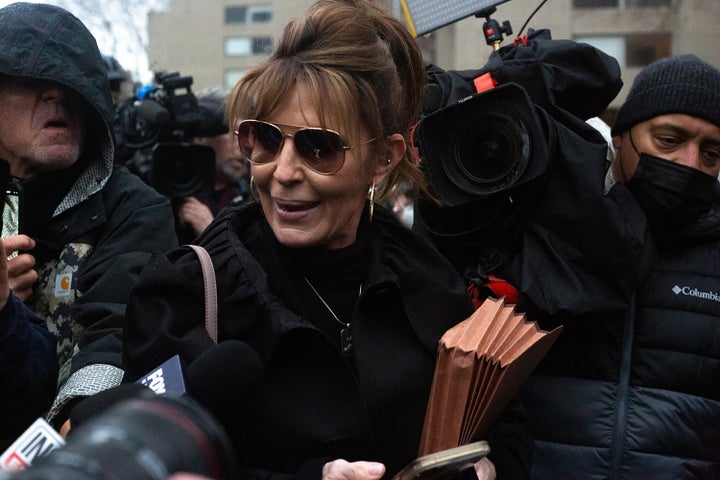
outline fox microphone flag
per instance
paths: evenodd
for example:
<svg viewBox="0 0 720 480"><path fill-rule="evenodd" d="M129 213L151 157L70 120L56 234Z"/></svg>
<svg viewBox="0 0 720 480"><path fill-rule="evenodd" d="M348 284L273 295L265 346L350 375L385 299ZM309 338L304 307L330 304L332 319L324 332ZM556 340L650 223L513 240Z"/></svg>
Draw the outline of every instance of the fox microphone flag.
<svg viewBox="0 0 720 480"><path fill-rule="evenodd" d="M34 461L46 455L51 451L64 445L65 441L55 429L42 418L38 418L0 457L0 468L7 470L20 470L32 465Z"/></svg>

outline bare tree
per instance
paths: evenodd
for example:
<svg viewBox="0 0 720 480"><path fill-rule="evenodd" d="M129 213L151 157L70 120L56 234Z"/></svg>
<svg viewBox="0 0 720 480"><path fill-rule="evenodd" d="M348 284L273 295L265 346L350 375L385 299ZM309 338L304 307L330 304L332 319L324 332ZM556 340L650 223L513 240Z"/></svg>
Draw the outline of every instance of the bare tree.
<svg viewBox="0 0 720 480"><path fill-rule="evenodd" d="M130 71L136 81L143 80L143 76L148 73L147 56L147 19L150 12L163 10L168 7L169 0L54 0L48 2L66 9L71 12L84 22L96 38L102 52L116 57L126 70Z"/></svg>

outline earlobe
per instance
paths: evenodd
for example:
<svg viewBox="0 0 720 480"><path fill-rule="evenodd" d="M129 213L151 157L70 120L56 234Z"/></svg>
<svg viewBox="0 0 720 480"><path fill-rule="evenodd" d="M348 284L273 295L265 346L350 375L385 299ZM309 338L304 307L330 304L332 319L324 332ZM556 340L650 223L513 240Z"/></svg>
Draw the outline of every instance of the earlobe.
<svg viewBox="0 0 720 480"><path fill-rule="evenodd" d="M616 151L618 151L621 149L623 141L622 135L616 135L612 137L612 144Z"/></svg>
<svg viewBox="0 0 720 480"><path fill-rule="evenodd" d="M400 133L395 133L385 138L385 143L386 161L381 163L382 167L389 169L393 168L404 158L407 148L404 137Z"/></svg>
<svg viewBox="0 0 720 480"><path fill-rule="evenodd" d="M377 163L375 169L374 180L377 185L382 185L387 176L400 162L404 157L406 149L406 146L404 138L401 134L394 134L385 138L385 155L377 160Z"/></svg>

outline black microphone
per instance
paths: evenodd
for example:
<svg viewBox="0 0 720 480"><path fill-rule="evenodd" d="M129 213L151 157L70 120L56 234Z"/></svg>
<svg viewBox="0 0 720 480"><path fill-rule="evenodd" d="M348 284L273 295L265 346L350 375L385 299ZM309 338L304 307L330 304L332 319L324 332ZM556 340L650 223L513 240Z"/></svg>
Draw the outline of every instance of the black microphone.
<svg viewBox="0 0 720 480"><path fill-rule="evenodd" d="M237 340L226 340L204 352L188 366L177 354L156 367L132 384L123 384L87 397L74 406L70 412L70 420L74 428L108 409L121 401L134 398L144 398L155 394L172 398L188 398L200 404L219 419L231 418L237 410L238 404L257 389L265 374L259 355L247 343Z"/></svg>
<svg viewBox="0 0 720 480"><path fill-rule="evenodd" d="M237 340L226 340L202 353L198 358L188 365L186 372L187 383L191 396L219 419L226 419L237 412L238 404L247 398L257 390L264 377L264 370L262 362L256 351L247 343Z"/></svg>

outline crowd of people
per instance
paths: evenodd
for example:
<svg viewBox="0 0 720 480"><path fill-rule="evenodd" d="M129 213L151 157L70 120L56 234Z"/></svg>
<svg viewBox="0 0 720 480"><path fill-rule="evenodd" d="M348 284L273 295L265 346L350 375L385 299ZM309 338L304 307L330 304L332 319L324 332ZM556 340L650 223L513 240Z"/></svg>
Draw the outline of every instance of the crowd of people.
<svg viewBox="0 0 720 480"><path fill-rule="evenodd" d="M694 55L676 55L649 64L637 77L611 127L610 143L582 119L552 111L565 129L602 149L574 152L573 162L588 169L558 177L568 182L577 174L592 188L575 191L572 184L559 186L575 195L560 212L527 209L512 238L497 238L498 231L478 229L463 247L479 254L468 258L427 231L446 212L418 157L412 132L422 118L428 73L417 43L400 20L370 0L317 0L303 15L286 23L268 60L245 74L230 91L214 89L198 93L199 102L215 120L215 129L193 141L213 148L217 164L212 193L184 199L178 207L117 161L112 99L106 64L91 33L76 17L58 6L18 2L0 10L0 179L6 182L0 250L0 448L4 449L40 416L72 441L76 425L137 394L136 381L175 355L192 372L190 393L220 424L236 457L238 478L352 480L390 478L417 457L440 337L471 315L481 298L469 296L469 267L477 269L477 256L502 243L500 259L478 277L498 276L517 292L517 309L544 328L564 327L559 339L482 439L488 441L491 453L472 464L477 479L638 478L720 479L720 327L720 70ZM209 252L216 282L216 337L205 325L207 280L200 259L190 243ZM178 237L177 222L190 230L187 238ZM591 249L577 239L595 239ZM589 166L595 151L603 158ZM543 208L542 192L533 206Z"/></svg>

